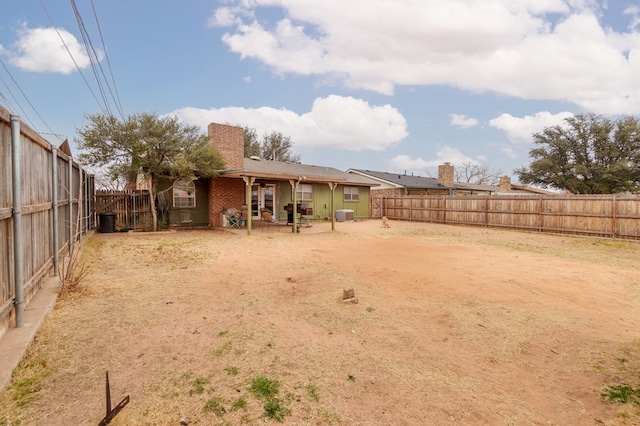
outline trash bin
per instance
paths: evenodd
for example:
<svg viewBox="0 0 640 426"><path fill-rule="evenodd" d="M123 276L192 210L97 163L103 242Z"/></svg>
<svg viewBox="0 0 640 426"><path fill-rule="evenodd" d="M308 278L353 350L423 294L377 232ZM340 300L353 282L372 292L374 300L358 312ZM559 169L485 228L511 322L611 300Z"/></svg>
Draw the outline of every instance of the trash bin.
<svg viewBox="0 0 640 426"><path fill-rule="evenodd" d="M111 212L104 212L99 214L99 231L102 233L111 233L115 232L115 213Z"/></svg>

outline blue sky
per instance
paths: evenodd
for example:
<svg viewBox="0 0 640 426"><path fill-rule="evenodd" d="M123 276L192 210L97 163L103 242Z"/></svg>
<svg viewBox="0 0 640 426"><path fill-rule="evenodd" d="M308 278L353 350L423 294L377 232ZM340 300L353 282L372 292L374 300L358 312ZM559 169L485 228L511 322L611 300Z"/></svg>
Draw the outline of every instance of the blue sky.
<svg viewBox="0 0 640 426"><path fill-rule="evenodd" d="M255 127L259 136L277 130L290 137L303 162L342 169L355 168L436 176L438 163L481 163L511 176L514 169L529 162L532 134L573 114L592 112L615 116L640 114L640 1L608 0L159 0L79 0L75 3L106 79L100 79L106 100L102 97L71 2L60 0L4 1L0 23L0 103L55 144L61 136L73 142L87 114L121 110L125 115L143 112L176 115L184 122L205 128L210 121Z"/></svg>

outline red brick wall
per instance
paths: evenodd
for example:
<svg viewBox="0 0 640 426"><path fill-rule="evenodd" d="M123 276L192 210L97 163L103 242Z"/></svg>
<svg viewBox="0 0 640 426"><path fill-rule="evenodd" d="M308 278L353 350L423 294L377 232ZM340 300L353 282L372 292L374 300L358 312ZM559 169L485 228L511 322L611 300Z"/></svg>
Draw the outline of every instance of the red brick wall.
<svg viewBox="0 0 640 426"><path fill-rule="evenodd" d="M245 202L245 190L246 186L243 179L219 177L211 179L209 189L209 227L222 227L220 215L225 208L235 208L240 210Z"/></svg>
<svg viewBox="0 0 640 426"><path fill-rule="evenodd" d="M210 123L208 127L209 144L218 149L224 160L226 165L226 169L242 169L244 166L244 133L243 128L239 127L214 123Z"/></svg>

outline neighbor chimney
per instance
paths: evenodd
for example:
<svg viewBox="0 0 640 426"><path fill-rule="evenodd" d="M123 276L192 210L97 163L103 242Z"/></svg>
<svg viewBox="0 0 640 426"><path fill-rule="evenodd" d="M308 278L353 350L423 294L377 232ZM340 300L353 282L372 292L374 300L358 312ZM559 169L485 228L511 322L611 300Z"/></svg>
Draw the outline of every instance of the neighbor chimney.
<svg viewBox="0 0 640 426"><path fill-rule="evenodd" d="M448 161L443 164L438 166L438 184L446 187L450 188L454 186L454 167Z"/></svg>
<svg viewBox="0 0 640 426"><path fill-rule="evenodd" d="M226 125L215 123L210 123L208 127L209 144L219 151L225 163L227 169L242 169L244 166L244 131L241 127Z"/></svg>
<svg viewBox="0 0 640 426"><path fill-rule="evenodd" d="M511 190L511 181L509 176L501 176L500 179L499 184L499 188L500 192L510 192Z"/></svg>

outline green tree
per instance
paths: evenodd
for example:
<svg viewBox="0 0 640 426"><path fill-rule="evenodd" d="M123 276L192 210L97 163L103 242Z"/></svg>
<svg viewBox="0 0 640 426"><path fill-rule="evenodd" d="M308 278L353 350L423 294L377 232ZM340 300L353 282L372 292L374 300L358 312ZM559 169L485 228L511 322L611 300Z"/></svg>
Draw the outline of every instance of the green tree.
<svg viewBox="0 0 640 426"><path fill-rule="evenodd" d="M286 136L279 132L273 131L269 134L264 134L262 142L258 141L256 130L247 126L241 126L244 131L244 154L245 158L256 156L267 160L300 163L300 156L293 153L293 143L290 137Z"/></svg>
<svg viewBox="0 0 640 426"><path fill-rule="evenodd" d="M260 156L260 144L258 140L256 130L247 126L242 126L244 131L244 154L245 158L249 158L253 156Z"/></svg>
<svg viewBox="0 0 640 426"><path fill-rule="evenodd" d="M88 116L86 125L78 131L80 136L76 141L81 152L80 161L90 166L105 167L112 179L123 177L128 178L143 173L150 179L153 226L157 230L157 219L155 205L155 197L158 181L162 178L172 179L180 177L195 180L199 178L215 177L220 169L224 169L224 163L218 151L209 145L207 136L201 133L197 126L189 126L181 124L176 117L159 117L154 114L142 113L128 116L123 122L113 116L98 114Z"/></svg>
<svg viewBox="0 0 640 426"><path fill-rule="evenodd" d="M263 141L260 148L261 150L261 157L269 160L296 163L300 163L300 156L292 153L293 143L290 137L282 135L282 133L273 131L269 134L267 134L263 137Z"/></svg>
<svg viewBox="0 0 640 426"><path fill-rule="evenodd" d="M514 171L521 183L566 190L576 194L607 194L631 191L636 193L640 188L640 122L635 117L625 117L615 121L601 115L589 114L582 114L574 117L565 118L563 125L550 126L533 135L533 141L537 146L528 153L532 161L528 166L524 166Z"/></svg>

